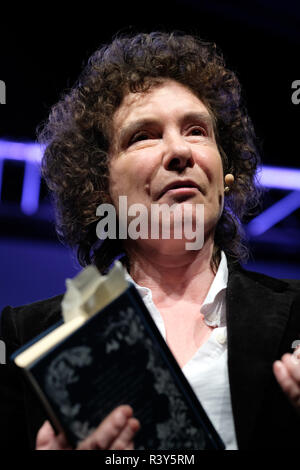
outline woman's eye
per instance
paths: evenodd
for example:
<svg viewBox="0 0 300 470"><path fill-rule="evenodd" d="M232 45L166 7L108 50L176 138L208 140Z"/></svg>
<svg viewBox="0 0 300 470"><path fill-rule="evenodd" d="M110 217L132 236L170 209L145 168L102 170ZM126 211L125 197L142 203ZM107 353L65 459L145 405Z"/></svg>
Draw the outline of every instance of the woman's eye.
<svg viewBox="0 0 300 470"><path fill-rule="evenodd" d="M129 145L131 145L137 142L149 139L150 138L148 134L146 133L141 133L134 135L130 140Z"/></svg>
<svg viewBox="0 0 300 470"><path fill-rule="evenodd" d="M198 127L196 128L192 128L189 133L190 135L201 136L206 136L207 134L206 130L204 128Z"/></svg>

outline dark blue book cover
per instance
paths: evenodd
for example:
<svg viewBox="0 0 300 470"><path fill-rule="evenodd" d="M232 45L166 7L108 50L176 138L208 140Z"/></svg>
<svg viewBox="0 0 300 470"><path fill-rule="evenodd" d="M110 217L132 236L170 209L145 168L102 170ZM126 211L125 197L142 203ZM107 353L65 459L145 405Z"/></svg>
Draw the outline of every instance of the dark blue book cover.
<svg viewBox="0 0 300 470"><path fill-rule="evenodd" d="M158 450L191 450L224 449L224 445L214 428L153 321L143 301L134 286L130 284L126 291L107 306L93 316L74 332L43 355L28 367L25 371L47 410L53 424L64 431L71 445L75 446L97 427L104 418L116 407L122 404L128 404L134 409L134 416L141 422L141 428L135 439L135 449Z"/></svg>

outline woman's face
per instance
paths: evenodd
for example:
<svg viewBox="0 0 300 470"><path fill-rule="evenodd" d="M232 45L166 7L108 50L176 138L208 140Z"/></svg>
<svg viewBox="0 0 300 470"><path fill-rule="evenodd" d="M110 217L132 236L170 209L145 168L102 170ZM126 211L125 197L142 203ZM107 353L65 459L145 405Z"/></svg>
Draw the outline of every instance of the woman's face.
<svg viewBox="0 0 300 470"><path fill-rule="evenodd" d="M168 80L144 93L128 93L113 117L113 132L114 138L111 148L110 171L110 194L115 207L118 208L119 196L127 196L127 206L140 202L150 211L153 204L200 204L204 204L204 230L206 235L213 232L223 210L224 183L222 163L214 135L212 119L205 105L189 89L175 81Z"/></svg>

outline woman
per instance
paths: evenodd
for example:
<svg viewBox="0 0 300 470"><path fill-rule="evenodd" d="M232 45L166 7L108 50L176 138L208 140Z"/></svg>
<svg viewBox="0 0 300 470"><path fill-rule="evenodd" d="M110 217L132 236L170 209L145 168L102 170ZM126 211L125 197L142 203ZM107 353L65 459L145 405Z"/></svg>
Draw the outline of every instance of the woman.
<svg viewBox="0 0 300 470"><path fill-rule="evenodd" d="M280 358L290 347L300 328L296 313L300 303L300 283L286 282L243 271L238 262L245 259L247 253L242 241L240 221L257 204L259 195L253 181L259 160L253 128L241 100L239 83L234 73L228 70L214 46L193 37L177 34L153 33L115 39L113 43L95 52L75 86L53 107L48 121L40 133L40 140L47 144L43 161L43 173L53 194L56 207L58 232L71 246L76 247L81 264L94 263L103 273L117 255L124 253L122 260L127 268L129 278L135 282L157 325L228 449L259 447L265 435L264 447L293 446L298 417L300 389L300 369L289 354ZM204 204L204 244L199 250L186 250L186 237L177 239L172 231L169 239L106 240L100 245L96 235L96 209L101 203L110 202L118 209L119 197L125 195L129 206L140 203L150 211L153 204L178 205L172 221L188 206L192 208L192 221L195 226L196 205ZM141 424L133 417L134 411L125 404L112 412L87 439L78 445L78 449L134 449L134 436ZM4 338L17 345L35 335L47 325L37 325L42 313L48 311L47 324L53 323L60 313L60 297L27 307L5 310L3 316ZM37 434L36 449L68 449L64 436L56 436L46 421ZM41 423L41 415L33 421L31 436ZM274 410L280 420L274 433ZM13 322L22 334L13 332ZM282 394L284 389L292 404ZM22 398L18 397L20 411ZM285 436L288 428L291 436Z"/></svg>

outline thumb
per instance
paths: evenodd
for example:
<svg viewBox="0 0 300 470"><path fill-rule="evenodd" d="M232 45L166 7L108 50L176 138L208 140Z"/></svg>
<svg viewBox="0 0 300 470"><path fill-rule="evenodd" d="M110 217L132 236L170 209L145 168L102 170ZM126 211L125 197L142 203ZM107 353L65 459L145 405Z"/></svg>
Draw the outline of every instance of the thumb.
<svg viewBox="0 0 300 470"><path fill-rule="evenodd" d="M45 421L41 428L39 430L36 439L36 449L40 449L48 447L55 436L55 433L49 421L47 421L49 420Z"/></svg>
<svg viewBox="0 0 300 470"><path fill-rule="evenodd" d="M37 435L36 442L36 450L71 450L72 448L68 443L64 434L60 433L57 436L49 421L45 421L43 425L40 429Z"/></svg>

